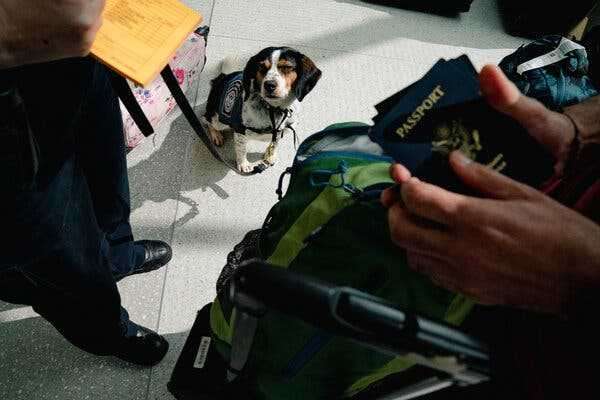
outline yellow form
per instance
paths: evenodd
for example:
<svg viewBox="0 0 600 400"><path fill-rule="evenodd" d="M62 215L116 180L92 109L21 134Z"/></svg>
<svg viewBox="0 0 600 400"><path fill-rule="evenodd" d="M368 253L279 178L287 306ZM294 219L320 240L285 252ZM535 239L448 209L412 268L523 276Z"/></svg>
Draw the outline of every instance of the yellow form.
<svg viewBox="0 0 600 400"><path fill-rule="evenodd" d="M173 54L186 38L202 21L201 15L183 4L177 0L107 0L103 16L103 24L97 35L91 51L94 56L113 69L138 84L144 86L153 81L170 60Z"/></svg>

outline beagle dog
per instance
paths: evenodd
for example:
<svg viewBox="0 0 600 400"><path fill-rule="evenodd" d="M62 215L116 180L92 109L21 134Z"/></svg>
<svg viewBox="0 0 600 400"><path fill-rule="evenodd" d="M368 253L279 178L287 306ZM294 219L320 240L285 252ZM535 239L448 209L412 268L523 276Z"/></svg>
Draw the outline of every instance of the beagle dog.
<svg viewBox="0 0 600 400"><path fill-rule="evenodd" d="M311 59L294 49L287 47L269 47L262 50L248 61L243 71L232 70L231 62L225 60L221 68L221 74L212 81L204 118L213 143L220 147L223 143L223 131L233 131L237 168L243 172L252 172L256 167L265 168L275 163L278 140L287 132L295 132L299 104L316 85L321 76L321 72ZM262 161L252 165L247 159L246 143L249 138L270 141Z"/></svg>

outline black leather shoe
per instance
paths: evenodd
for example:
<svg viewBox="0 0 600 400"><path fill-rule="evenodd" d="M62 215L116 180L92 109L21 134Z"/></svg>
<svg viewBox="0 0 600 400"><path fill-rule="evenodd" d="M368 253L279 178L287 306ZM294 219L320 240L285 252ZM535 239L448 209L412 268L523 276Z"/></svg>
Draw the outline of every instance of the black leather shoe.
<svg viewBox="0 0 600 400"><path fill-rule="evenodd" d="M122 360L139 365L150 366L155 365L163 359L167 352L170 344L161 336L153 331L144 327L137 325L137 330L133 336L126 336L122 338L114 355Z"/></svg>
<svg viewBox="0 0 600 400"><path fill-rule="evenodd" d="M128 276L149 272L160 268L168 263L172 257L172 249L166 242L155 240L141 240L134 242L134 245L143 246L145 251L145 258L143 264L132 269L128 274L116 277L117 282L118 281Z"/></svg>

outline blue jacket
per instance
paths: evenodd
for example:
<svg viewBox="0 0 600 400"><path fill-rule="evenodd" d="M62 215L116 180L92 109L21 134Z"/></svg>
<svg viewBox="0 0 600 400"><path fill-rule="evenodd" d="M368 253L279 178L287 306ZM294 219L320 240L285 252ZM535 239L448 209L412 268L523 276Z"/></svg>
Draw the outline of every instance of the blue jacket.
<svg viewBox="0 0 600 400"><path fill-rule="evenodd" d="M558 110L563 107L578 103L588 98L599 94L588 75L588 61L585 48L578 44L560 36L550 35L541 38L520 48L503 59L499 65L508 77L515 83L522 93L539 100L550 109Z"/></svg>

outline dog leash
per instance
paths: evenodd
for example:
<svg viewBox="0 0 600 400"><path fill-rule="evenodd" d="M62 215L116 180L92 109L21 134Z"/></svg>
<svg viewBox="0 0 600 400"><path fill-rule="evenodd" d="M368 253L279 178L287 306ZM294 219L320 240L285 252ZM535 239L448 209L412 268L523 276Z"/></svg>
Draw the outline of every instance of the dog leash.
<svg viewBox="0 0 600 400"><path fill-rule="evenodd" d="M263 171L267 168L262 164L257 165L252 172L242 172L232 163L221 155L204 128L182 90L174 74L169 65L168 65L161 71L161 75L167 86L181 110L184 116L194 131L215 158L223 163L236 173L245 176L252 175Z"/></svg>
<svg viewBox="0 0 600 400"><path fill-rule="evenodd" d="M169 65L168 65L161 71L161 75L177 104L180 108L184 116L194 131L215 159L221 162L239 175L247 176L262 172L266 167L259 164L252 172L243 172L239 171L236 165L223 157L212 142L190 104L178 83L177 79L173 73ZM144 113L141 107L135 98L127 81L124 77L113 72L111 75L111 83L117 95L121 100L136 124L146 138L154 133L154 129Z"/></svg>

